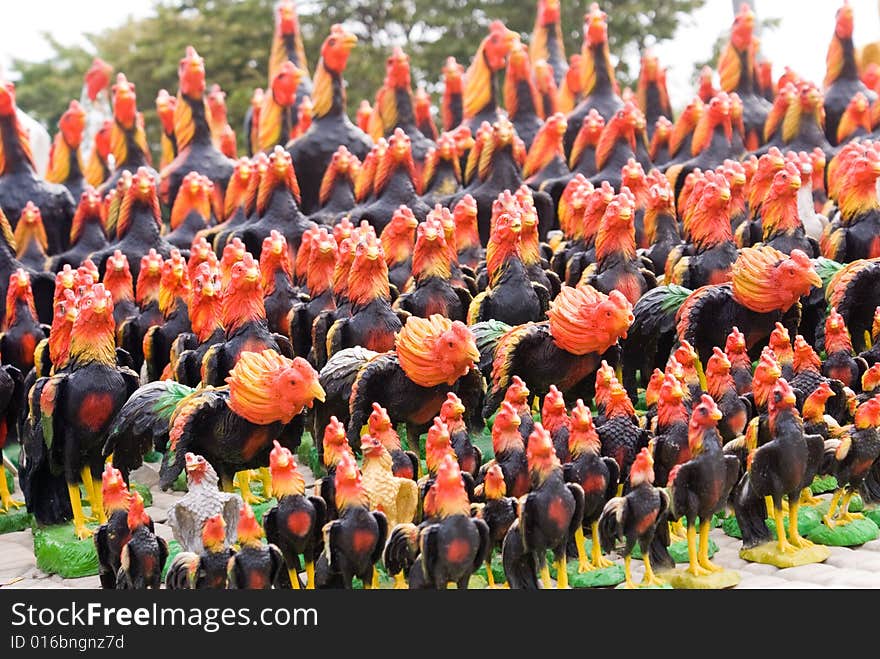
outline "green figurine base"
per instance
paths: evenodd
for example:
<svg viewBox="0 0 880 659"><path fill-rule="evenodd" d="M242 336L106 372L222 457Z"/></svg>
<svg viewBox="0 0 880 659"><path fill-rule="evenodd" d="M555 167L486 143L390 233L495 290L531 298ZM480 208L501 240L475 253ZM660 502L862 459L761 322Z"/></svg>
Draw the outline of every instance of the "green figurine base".
<svg viewBox="0 0 880 659"><path fill-rule="evenodd" d="M742 559L751 562L767 564L780 568L796 567L814 563L820 563L826 560L831 554L830 550L821 544L790 552L780 552L776 541L771 541L752 548L740 550L739 554Z"/></svg>
<svg viewBox="0 0 880 659"><path fill-rule="evenodd" d="M76 578L98 574L99 566L95 544L92 538L78 539L74 533L74 528L72 523L50 526L33 526L34 551L37 567L44 572L51 574L57 574L65 578ZM93 524L88 527L93 529L97 526Z"/></svg>
<svg viewBox="0 0 880 659"><path fill-rule="evenodd" d="M166 577L168 570L177 554L181 552L182 548L178 541L171 539L173 540L168 541L168 556L162 571L162 578L163 584Z"/></svg>
<svg viewBox="0 0 880 659"><path fill-rule="evenodd" d="M848 511L852 513L863 512L865 505L860 495L856 494L851 499L849 504ZM821 512L823 516L827 513L830 507L830 500L823 500L815 509ZM839 506L837 510L840 510Z"/></svg>
<svg viewBox="0 0 880 659"><path fill-rule="evenodd" d="M277 505L277 499L271 498L262 502L251 505L255 517L258 523L262 526L263 517L267 511ZM250 483L250 490L252 494L263 497L263 485L261 481L253 479ZM236 486L235 490L240 496L241 492Z"/></svg>
<svg viewBox="0 0 880 659"><path fill-rule="evenodd" d="M318 451L310 434L306 431L303 435L300 445L297 450L297 459L300 465L308 466L316 478L320 477L325 473L324 468L318 455Z"/></svg>
<svg viewBox="0 0 880 659"><path fill-rule="evenodd" d="M838 485L837 479L834 476L828 475L826 476L819 476L815 477L810 487L812 494L815 495L832 492L837 489Z"/></svg>
<svg viewBox="0 0 880 659"><path fill-rule="evenodd" d="M579 572L579 566L577 556L567 558L567 570L569 581L569 586L574 589L610 587L625 582L625 573L622 566L615 564L609 567L596 569L585 572ZM547 559L551 577L555 580L558 572L552 557L552 553L548 553ZM588 537L585 541L585 548L588 558L592 554L592 541Z"/></svg>
<svg viewBox="0 0 880 659"><path fill-rule="evenodd" d="M181 472L181 473L173 483L170 489L175 492L187 492L188 490L186 475L185 470Z"/></svg>
<svg viewBox="0 0 880 659"><path fill-rule="evenodd" d="M800 535L805 537L822 522L822 514L821 507L812 508L807 506L801 506L798 511L798 531ZM725 534L738 539L742 539L742 534L738 523L735 516L732 515L724 520L721 527ZM770 531L773 538L776 539L776 533L775 520L768 518L765 521ZM788 515L784 515L784 523L788 525Z"/></svg>
<svg viewBox="0 0 880 659"><path fill-rule="evenodd" d="M676 563L689 563L688 546L686 539L669 544L668 551L670 555ZM708 557L712 557L718 552L718 545L709 537L708 548ZM630 555L635 559L641 559L642 555L639 547L637 544Z"/></svg>
<svg viewBox="0 0 880 659"><path fill-rule="evenodd" d="M158 463L163 459L163 455L157 451L152 450L145 454L143 460L148 463Z"/></svg>
<svg viewBox="0 0 880 659"><path fill-rule="evenodd" d="M500 552L495 552L491 562L491 569L495 583L499 585L506 583L506 576L504 570ZM485 563L474 572L475 576L479 576L488 582Z"/></svg>
<svg viewBox="0 0 880 659"><path fill-rule="evenodd" d="M27 511L25 507L21 507L12 509L6 512L0 512L0 534L15 532L24 530L31 527L33 520L32 515Z"/></svg>
<svg viewBox="0 0 880 659"><path fill-rule="evenodd" d="M724 569L707 575L695 576L683 568L658 573L661 578L665 580L676 589L689 589L706 590L727 589L735 587L740 581L740 576L738 572L732 570Z"/></svg>
<svg viewBox="0 0 880 659"><path fill-rule="evenodd" d="M873 508L863 510L863 513L867 519L869 519L880 527L880 507L871 507Z"/></svg>
<svg viewBox="0 0 880 659"><path fill-rule="evenodd" d="M861 545L880 537L880 527L872 520L867 517L863 519L856 519L848 523L830 528L823 523L818 526L806 536L809 540L820 545L849 547Z"/></svg>

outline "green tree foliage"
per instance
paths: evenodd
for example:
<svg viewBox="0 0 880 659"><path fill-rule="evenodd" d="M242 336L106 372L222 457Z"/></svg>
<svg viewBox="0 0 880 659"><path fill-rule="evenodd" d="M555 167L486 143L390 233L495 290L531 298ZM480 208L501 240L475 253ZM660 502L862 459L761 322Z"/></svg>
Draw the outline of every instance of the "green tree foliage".
<svg viewBox="0 0 880 659"><path fill-rule="evenodd" d="M153 100L161 87L175 93L177 86L177 65L187 45L192 44L205 59L209 84L218 83L226 91L229 119L243 145L241 125L254 87L265 87L268 56L273 29L273 0L156 0L151 16L130 20L100 34L87 35L92 48L72 47L49 40L56 53L44 62L13 61L13 68L20 76L17 86L20 105L52 129L71 98L80 98L83 75L95 54L104 58L136 84L139 109L144 112L151 145L158 152L158 124ZM351 110L361 98L372 100L383 79L385 59L393 45L402 45L411 56L414 81L437 93L440 70L447 56L452 55L466 66L486 32L489 22L500 18L527 41L534 25L537 2L510 0L300 0L298 7L309 66L313 72L322 42L333 23L342 22L360 37L346 72ZM669 0L660 4L649 0L606 0L600 4L608 14L611 51L615 55L633 55L654 42L670 38L681 16L703 5L705 0ZM579 51L585 3L562 0L565 49L569 54ZM630 83L635 75L623 61L617 65L622 84Z"/></svg>

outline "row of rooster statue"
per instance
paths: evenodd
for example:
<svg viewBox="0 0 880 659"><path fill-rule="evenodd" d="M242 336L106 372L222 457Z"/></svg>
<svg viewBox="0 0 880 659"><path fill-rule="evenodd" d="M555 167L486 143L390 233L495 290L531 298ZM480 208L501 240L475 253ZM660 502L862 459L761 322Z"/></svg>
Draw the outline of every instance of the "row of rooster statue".
<svg viewBox="0 0 880 659"><path fill-rule="evenodd" d="M636 93L619 96L609 55L606 15L594 3L585 17L583 50L565 62L556 0L541 0L530 49L496 20L466 72L452 59L446 61L439 136L425 92L412 92L408 57L395 48L373 106L362 102L355 125L346 114L344 70L357 38L337 24L326 39L314 75L309 78L294 3L284 0L278 5L267 90L256 92L245 130L252 157L237 159L220 88L207 89L205 63L192 47L180 62L178 95L158 94L163 139L161 172L152 169L134 85L120 72L112 89L113 118L98 134L87 166L78 157L85 116L75 100L61 118L46 182L36 176L10 82L0 88L0 244L2 441L21 441L20 483L29 511L40 526L71 521L77 538L95 537L104 587L159 587L165 567L167 587L345 587L378 585L378 564L398 587L466 587L477 569L518 589L569 585L568 556L578 555L576 574L613 569L605 555L614 550L626 559L620 581L634 587L629 560L637 549L645 564L643 585L732 587L739 577L710 562L709 527L732 508L745 558L785 566L825 560L828 550L800 534L797 522L817 476L835 476L837 488L821 523L829 530L858 527L860 543L877 536L877 526L849 508L857 491L866 506L880 500L880 164L878 70L855 65L852 8L838 10L823 91L788 68L776 85L755 59L754 16L744 4L719 62L720 91L706 72L697 95L673 124L662 67L646 54ZM183 551L171 558L128 478L154 450L162 454L158 484L166 490L184 473L190 490L168 517ZM309 495L294 456L307 430L326 472ZM108 87L112 69L98 59L86 78L90 91ZM252 477L278 504L258 520ZM669 542L686 540L688 568L674 571ZM473 443L490 420L493 459ZM2 508L18 508L1 474ZM502 111L496 78L506 68Z"/></svg>

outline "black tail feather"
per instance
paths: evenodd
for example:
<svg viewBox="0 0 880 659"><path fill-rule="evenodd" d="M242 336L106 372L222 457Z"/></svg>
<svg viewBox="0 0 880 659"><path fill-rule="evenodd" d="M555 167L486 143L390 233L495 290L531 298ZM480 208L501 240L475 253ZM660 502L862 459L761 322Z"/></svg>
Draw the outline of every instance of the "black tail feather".
<svg viewBox="0 0 880 659"><path fill-rule="evenodd" d="M538 590L537 567L533 553L524 550L522 537L519 525L519 519L512 524L505 537L502 546L502 561L508 585L512 589Z"/></svg>
<svg viewBox="0 0 880 659"><path fill-rule="evenodd" d="M770 541L772 537L765 521L767 513L764 497L756 493L750 482L750 473L747 472L740 481L734 499L734 511L742 534L743 548L747 549Z"/></svg>

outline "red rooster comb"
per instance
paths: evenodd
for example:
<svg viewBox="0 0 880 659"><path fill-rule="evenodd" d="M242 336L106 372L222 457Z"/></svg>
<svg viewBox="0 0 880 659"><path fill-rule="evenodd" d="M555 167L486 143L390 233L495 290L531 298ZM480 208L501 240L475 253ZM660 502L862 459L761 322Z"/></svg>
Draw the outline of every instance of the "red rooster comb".
<svg viewBox="0 0 880 659"><path fill-rule="evenodd" d="M127 518L128 530L133 531L142 526L149 526L151 520L144 508L144 502L139 492L135 490L131 495Z"/></svg>

